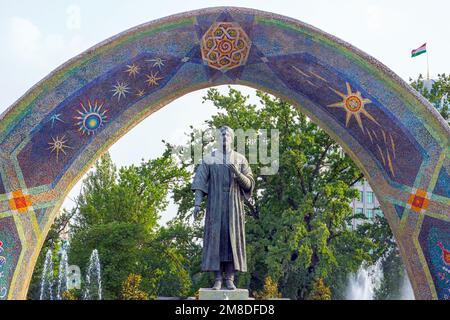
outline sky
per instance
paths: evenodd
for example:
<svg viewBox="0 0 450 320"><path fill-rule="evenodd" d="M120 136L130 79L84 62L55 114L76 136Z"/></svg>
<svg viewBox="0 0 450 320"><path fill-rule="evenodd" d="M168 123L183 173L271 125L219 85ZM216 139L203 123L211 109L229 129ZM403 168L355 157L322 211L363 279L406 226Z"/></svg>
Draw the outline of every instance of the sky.
<svg viewBox="0 0 450 320"><path fill-rule="evenodd" d="M216 6L234 6L258 9L288 16L307 23L344 40L371 55L386 65L406 81L417 77L419 73L426 74L428 55L431 79L439 73L450 73L450 64L448 57L450 50L448 14L450 10L450 1L444 0L314 0L238 1L192 0L188 1L172 0L159 1L149 0L38 0L0 0L0 110L0 114L36 83L64 62L94 45L131 27L156 19L181 12ZM109 149L111 156L118 166L140 163L141 159L156 158L163 150L162 139L172 142L178 142L190 125L198 126L217 111L211 104L202 104L202 98L207 91L200 90L181 97L143 121ZM412 59L409 53L426 42L428 53ZM70 207L73 199L79 192L80 182L71 192L63 206ZM176 208L172 203L163 218L165 222L175 214ZM252 94L254 90L240 86L245 93Z"/></svg>

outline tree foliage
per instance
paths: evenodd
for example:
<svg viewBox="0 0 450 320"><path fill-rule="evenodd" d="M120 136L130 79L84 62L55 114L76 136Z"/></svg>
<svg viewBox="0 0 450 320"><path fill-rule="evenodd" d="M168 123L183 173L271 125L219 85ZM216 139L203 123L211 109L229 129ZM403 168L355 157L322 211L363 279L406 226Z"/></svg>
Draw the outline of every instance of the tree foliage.
<svg viewBox="0 0 450 320"><path fill-rule="evenodd" d="M167 207L169 191L176 186L187 182L188 174L176 165L169 153L164 153L161 157L142 163L138 166L133 165L117 169L108 153L95 163L94 169L84 179L80 195L75 199L76 205L71 211L64 211L53 226L43 247L57 251L59 236L65 230L70 229L70 245L69 259L70 263L80 266L82 274L85 275L90 256L94 248L98 250L101 264L103 295L104 299L120 299L122 294L122 284L132 272L142 276L141 287L151 298L159 295L176 296L185 296L190 294L191 285L186 253L182 251L189 235L179 223L162 229L157 223L159 216ZM39 286L41 269L45 251L42 251L33 278L28 297L36 300L39 296ZM175 241L184 237L185 242ZM53 257L59 257L56 251Z"/></svg>
<svg viewBox="0 0 450 320"><path fill-rule="evenodd" d="M133 165L117 169L108 153L96 163L95 170L89 173L83 182L83 190L77 200L77 222L72 226L73 230L117 221L143 225L146 230L150 230L155 227L158 219L158 214L166 209L168 202L167 198L169 191L186 179L188 175L182 169L178 168L167 151L160 158L141 163L140 167Z"/></svg>
<svg viewBox="0 0 450 320"><path fill-rule="evenodd" d="M279 141L272 141L269 133L268 144L279 143L279 171L274 175L262 175L263 164L251 164L256 183L253 199L245 202L248 273L238 274L237 283L238 287L247 287L259 297L287 297L293 299L343 299L348 273L357 272L362 263L371 264L382 257L386 273L397 269L398 251L385 218L379 218L372 224L363 224L356 229L351 229L352 218L366 219L362 216L354 216L350 204L360 193L351 187L363 178L361 172L333 139L298 110L287 103L262 92L256 92L261 103L254 105L239 91L230 88L226 96L211 88L204 99L213 103L220 111L204 124L207 129L226 125L236 129L278 129ZM213 279L212 273L201 273L201 243L203 231L200 221L192 222L193 193L190 188L195 163L176 161L171 155L176 146L166 143L166 149L160 158L117 169L108 154L103 156L84 180L81 193L75 200L76 204L72 210L62 212L51 229L44 246L58 251L60 234L70 231L71 248L69 258L70 263L79 265L84 275L92 249L98 249L102 266L103 294L105 299L133 298L194 295L200 287L209 287ZM165 226L158 226L159 215L167 208L170 191L178 208L178 215ZM395 272L391 272L377 294L378 298L389 298L388 292L398 289ZM39 258L29 295L33 300L38 296L40 275L45 249ZM197 142L202 138L201 132L191 127L188 138ZM256 141L247 140L247 150ZM203 147L209 143L202 140Z"/></svg>
<svg viewBox="0 0 450 320"><path fill-rule="evenodd" d="M336 284L350 272L356 272L363 261L373 262L376 258L371 252L375 252L378 244L361 232L349 229L349 223L354 216L349 204L359 193L351 187L363 177L360 171L329 135L312 122L296 108L281 100L261 92L257 92L257 96L260 100L260 107L249 103L249 97L230 87L228 95L221 94L215 89L210 89L205 99L211 101L219 109L219 113L206 123L209 129L226 125L236 129L279 129L279 172L274 175L261 175L262 164L251 164L256 180L256 184L253 202L247 202L245 208L247 214L246 223L249 274L242 274L237 284L248 286L254 291L263 288L265 278L269 276L278 283L280 290L284 296L294 299L307 299L314 286L321 279L327 283ZM193 197L189 183L181 188L175 189L175 199L179 206L179 218L186 220L192 207ZM184 167L192 170L192 162Z"/></svg>
<svg viewBox="0 0 450 320"><path fill-rule="evenodd" d="M310 294L309 295L309 299L312 300L330 300L331 298L331 291L329 287L325 284L323 279L321 278L314 282L312 290Z"/></svg>
<svg viewBox="0 0 450 320"><path fill-rule="evenodd" d="M149 295L145 292L140 289L140 285L142 281L142 276L140 275L134 274L130 274L122 286L122 299L125 300L149 300Z"/></svg>
<svg viewBox="0 0 450 320"><path fill-rule="evenodd" d="M62 294L62 300L79 300L77 293L75 289L71 289L73 290L64 291Z"/></svg>
<svg viewBox="0 0 450 320"><path fill-rule="evenodd" d="M254 292L253 295L256 299L261 300L274 299L281 298L281 294L278 289L278 284L269 276L268 275L265 279L264 284L263 290L262 290L258 292Z"/></svg>
<svg viewBox="0 0 450 320"><path fill-rule="evenodd" d="M366 226L365 229L369 237L379 239L380 244L377 248L378 252L376 254L380 256L381 268L383 277L379 287L376 288L374 298L378 300L397 300L402 298L402 288L406 275L406 271L394 238L385 218L377 216L374 222L370 226Z"/></svg>
<svg viewBox="0 0 450 320"><path fill-rule="evenodd" d="M440 113L445 120L450 124L450 75L442 74L438 74L437 80L432 80L431 88L426 85L426 81L421 74L420 74L416 80L410 79L411 86L415 89L427 99Z"/></svg>

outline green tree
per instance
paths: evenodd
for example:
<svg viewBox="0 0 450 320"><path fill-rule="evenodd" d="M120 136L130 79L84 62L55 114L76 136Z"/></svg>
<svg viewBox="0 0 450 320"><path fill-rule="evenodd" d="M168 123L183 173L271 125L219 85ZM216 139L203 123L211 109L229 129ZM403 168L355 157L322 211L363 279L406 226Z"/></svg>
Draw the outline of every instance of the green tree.
<svg viewBox="0 0 450 320"><path fill-rule="evenodd" d="M397 300L402 298L401 288L406 275L406 271L397 246L391 230L385 217L377 216L372 224L364 227L367 236L374 239L378 239L380 245L376 248L380 261L383 274L380 285L375 291L375 300Z"/></svg>
<svg viewBox="0 0 450 320"><path fill-rule="evenodd" d="M189 176L184 169L178 167L168 151L160 157L143 163L138 166L130 166L117 169L107 153L95 165L93 170L89 172L83 182L81 193L75 200L76 204L72 210L63 212L57 220L47 238L44 247L58 251L59 237L63 232L70 230L70 244L69 263L79 265L83 275L85 275L90 255L94 249L98 250L102 267L103 295L104 299L120 299L122 292L122 284L131 273L142 275L142 287L149 296L154 297L159 295L176 296L185 296L189 294L191 286L189 271L190 262L184 257L188 255L182 249L195 250L194 245L189 249L189 230L180 225L174 224L170 227L162 228L158 225L159 214L167 208L169 191L179 184L186 183ZM39 282L46 250L44 249L41 253L34 275L29 297L34 300L39 297ZM58 264L57 260L54 264L57 273ZM181 233L175 238L177 232Z"/></svg>
<svg viewBox="0 0 450 320"><path fill-rule="evenodd" d="M325 284L323 279L320 278L314 282L312 290L309 296L310 301L311 300L330 300L331 298L331 291L329 287Z"/></svg>
<svg viewBox="0 0 450 320"><path fill-rule="evenodd" d="M150 230L154 228L159 217L158 214L166 209L168 204L167 198L169 191L182 182L187 178L187 173L176 166L168 151L159 158L142 163L138 166L133 165L117 169L107 153L96 163L95 170L89 173L83 182L83 189L77 200L77 222L71 229L81 228L118 221L139 224Z"/></svg>
<svg viewBox="0 0 450 320"><path fill-rule="evenodd" d="M427 87L425 81L421 73L416 80L410 78L410 82L411 86L415 89L427 99L432 104L433 104L447 122L450 123L450 75L442 74L438 74L437 79L432 81L431 88Z"/></svg>
<svg viewBox="0 0 450 320"><path fill-rule="evenodd" d="M279 292L278 288L278 284L269 276L268 275L265 279L263 290L258 292L254 292L254 294L253 294L256 299L261 300L274 299L281 298L281 294Z"/></svg>
<svg viewBox="0 0 450 320"><path fill-rule="evenodd" d="M62 294L62 300L79 300L78 293L76 289L71 289L73 290L64 291Z"/></svg>
<svg viewBox="0 0 450 320"><path fill-rule="evenodd" d="M82 230L74 234L71 242L70 259L70 263L80 266L82 275L86 274L88 264L91 253L94 249L98 249L101 264L102 286L104 299L117 299L121 295L122 284L130 273L138 273L138 265L140 261L141 251L147 239L147 233L142 225L123 222L112 222L107 224L100 224Z"/></svg>
<svg viewBox="0 0 450 320"><path fill-rule="evenodd" d="M140 289L140 285L142 281L142 277L140 275L134 274L130 274L122 286L122 299L125 300L149 300L149 298L148 294Z"/></svg>
<svg viewBox="0 0 450 320"><path fill-rule="evenodd" d="M160 212L166 209L168 202L167 197L170 190L182 182L186 183L187 173L176 165L169 152L165 152L160 158L141 163L140 167L132 165L117 170L108 153L100 159L84 181L82 191L77 200L77 211L75 224L72 228L71 250L70 255L71 262L84 267L92 250L97 249L101 259L104 295L105 299L116 299L120 297L123 283L131 272L142 275L142 286L150 296L163 295L185 295L190 288L189 275L185 269L184 260L174 242L164 241L168 231L159 228L157 222Z"/></svg>
<svg viewBox="0 0 450 320"><path fill-rule="evenodd" d="M350 272L356 272L363 261L373 262L376 257L370 254L378 244L362 233L348 228L353 215L349 204L359 193L351 187L364 176L333 139L298 110L287 103L261 92L257 92L260 102L259 106L250 104L247 96L242 95L240 91L230 88L228 95L222 95L215 89L210 89L205 99L211 101L220 111L205 124L210 128L227 125L233 128L250 129L279 129L279 170L277 174L267 176L261 175L262 164L252 164L252 169L256 178L256 185L253 202L246 202L245 207L247 215L246 222L248 261L249 273L240 276L238 284L250 287L254 292L264 287L264 280L268 275L277 282L283 295L295 299L307 299L314 286L321 279L329 284L336 284ZM174 199L179 205L179 217L184 220L189 219L194 197L188 184L174 191ZM192 170L192 163L184 163L186 170ZM254 141L247 141L247 148ZM197 136L192 132L191 137Z"/></svg>
<svg viewBox="0 0 450 320"><path fill-rule="evenodd" d="M42 248L34 269L27 296L28 299L37 300L40 296L40 287L45 258L46 254L49 249L53 251L54 279L58 279L59 267L59 262L60 258L59 253L59 249L61 245L61 237L66 231L71 219L76 211L70 211L63 209L60 214L55 220L51 228L50 229Z"/></svg>
<svg viewBox="0 0 450 320"><path fill-rule="evenodd" d="M251 164L256 180L254 199L245 203L247 240L248 273L240 274L237 280L238 287L248 287L253 292L263 292L268 289L267 279L271 279L270 288L276 288L283 296L293 299L317 299L342 298L348 274L357 271L363 262L370 264L382 257L386 266L395 266L398 250L385 220L351 229L350 224L354 217L349 203L360 194L351 187L363 177L352 161L332 139L298 110L285 102L258 91L259 105L249 104L248 97L231 88L227 96L212 88L204 99L214 103L220 112L204 124L209 128L227 125L234 128L249 129L279 129L279 172L274 175L262 175L262 164ZM82 190L72 210L62 212L48 236L43 248L58 250L60 235L69 229L71 240L70 263L79 265L84 275L91 251L98 248L102 265L103 295L107 300L123 298L123 284L131 273L141 275L140 289L151 298L158 296L191 296L201 287L210 286L212 274L201 272L201 240L204 231L199 221L190 222L193 197L190 184L195 167L193 163L178 162L170 156L176 147L166 143L166 150L160 158L118 169L107 154L101 158L83 182ZM177 217L163 228L158 225L159 214L167 208L167 197L170 191L179 207ZM38 286L45 249L39 257L29 296L34 299L38 296ZM380 298L387 297L386 293L397 286L388 276L378 294ZM201 132L191 127L188 139L208 145L202 138ZM248 139L247 150L256 142ZM272 142L269 135L269 149Z"/></svg>

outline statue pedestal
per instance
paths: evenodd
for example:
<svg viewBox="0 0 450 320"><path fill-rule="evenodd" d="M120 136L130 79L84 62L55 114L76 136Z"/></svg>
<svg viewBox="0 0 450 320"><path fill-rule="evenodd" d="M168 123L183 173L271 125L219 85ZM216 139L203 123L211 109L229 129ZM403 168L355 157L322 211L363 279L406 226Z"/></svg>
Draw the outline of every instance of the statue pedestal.
<svg viewBox="0 0 450 320"><path fill-rule="evenodd" d="M199 291L199 300L250 300L249 295L249 291L246 289L226 290L228 289L215 290L208 288L200 288Z"/></svg>

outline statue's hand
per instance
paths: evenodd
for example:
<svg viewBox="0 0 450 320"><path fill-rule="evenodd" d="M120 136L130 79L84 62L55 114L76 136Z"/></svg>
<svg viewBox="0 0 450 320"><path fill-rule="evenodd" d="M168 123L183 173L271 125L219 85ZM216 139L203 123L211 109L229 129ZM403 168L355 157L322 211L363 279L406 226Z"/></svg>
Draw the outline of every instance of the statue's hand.
<svg viewBox="0 0 450 320"><path fill-rule="evenodd" d="M238 168L236 164L227 164L227 167L230 168L233 173L237 175L240 174L240 170Z"/></svg>
<svg viewBox="0 0 450 320"><path fill-rule="evenodd" d="M200 206L196 205L194 208L193 215L194 220L197 220L200 210Z"/></svg>

